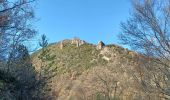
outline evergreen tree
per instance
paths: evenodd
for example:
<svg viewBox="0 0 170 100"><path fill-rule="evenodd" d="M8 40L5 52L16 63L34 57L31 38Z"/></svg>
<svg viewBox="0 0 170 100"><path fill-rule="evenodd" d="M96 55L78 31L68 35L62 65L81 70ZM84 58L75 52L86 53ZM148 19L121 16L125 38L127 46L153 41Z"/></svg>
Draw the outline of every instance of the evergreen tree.
<svg viewBox="0 0 170 100"><path fill-rule="evenodd" d="M10 66L12 66L12 67L8 73L8 74L12 75L15 79L16 81L14 83L14 87L10 89L12 90L10 91L14 91L15 96L17 100L29 100L33 99L33 92L35 91L36 85L36 73L35 69L32 65L30 56L27 49L24 45L20 44L22 45L18 45L16 49L14 51L16 52L11 53L9 58Z"/></svg>
<svg viewBox="0 0 170 100"><path fill-rule="evenodd" d="M46 48L48 44L48 42L45 35L42 35L42 39L40 43L39 41L39 44L42 48L42 50L39 56L38 57L41 62L41 64L39 72L39 93L41 94L39 94L42 98L51 99L50 97L51 85L50 87L51 83L51 79L57 75L57 66L54 66L54 62L55 64L54 60L56 56L51 54L50 53L50 49Z"/></svg>

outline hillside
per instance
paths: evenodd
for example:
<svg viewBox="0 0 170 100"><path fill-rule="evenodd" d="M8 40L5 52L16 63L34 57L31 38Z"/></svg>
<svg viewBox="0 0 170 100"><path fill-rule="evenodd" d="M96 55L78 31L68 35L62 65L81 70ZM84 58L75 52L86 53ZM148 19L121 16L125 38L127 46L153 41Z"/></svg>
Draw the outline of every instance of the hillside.
<svg viewBox="0 0 170 100"><path fill-rule="evenodd" d="M51 44L46 48L51 49L49 53L56 56L53 63L52 67L57 67L57 76L52 79L52 91L51 95L58 100L160 100L160 94L156 93L147 93L140 84L141 79L149 77L145 73L143 67L146 62L147 58L144 56L123 48L119 46L115 45L107 45L101 44L100 45L101 41L98 46L84 42L82 44L82 40L72 39L74 40L64 40L60 42ZM40 62L38 56L42 50L40 50L32 54L32 62L38 71L40 66ZM148 78L148 82L152 82L149 80Z"/></svg>

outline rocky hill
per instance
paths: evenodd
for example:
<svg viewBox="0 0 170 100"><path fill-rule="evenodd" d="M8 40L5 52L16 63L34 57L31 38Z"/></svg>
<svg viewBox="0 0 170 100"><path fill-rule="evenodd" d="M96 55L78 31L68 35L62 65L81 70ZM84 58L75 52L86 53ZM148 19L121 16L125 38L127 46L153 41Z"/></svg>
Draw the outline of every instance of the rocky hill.
<svg viewBox="0 0 170 100"><path fill-rule="evenodd" d="M57 75L52 80L52 91L51 95L58 100L160 100L161 96L157 92L149 93L145 91L144 86L146 84L141 85L142 78L147 80L148 77L144 70L143 66L147 63L148 58L140 54L138 54L129 50L116 45L105 45L101 40L98 45L94 45L78 39L74 39L72 40L64 40L57 43L50 44L47 48L50 49L50 54L56 56L53 63L52 67L57 67ZM32 61L37 70L39 70L40 62L38 56L42 50L40 50L32 54ZM148 79L148 83L153 82Z"/></svg>

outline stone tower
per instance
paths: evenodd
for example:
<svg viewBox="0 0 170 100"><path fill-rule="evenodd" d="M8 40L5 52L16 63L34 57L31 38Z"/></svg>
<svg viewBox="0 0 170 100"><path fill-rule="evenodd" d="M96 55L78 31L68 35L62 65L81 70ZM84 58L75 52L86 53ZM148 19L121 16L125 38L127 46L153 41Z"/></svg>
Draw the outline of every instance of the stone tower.
<svg viewBox="0 0 170 100"><path fill-rule="evenodd" d="M80 45L79 40L76 41L76 46L79 47Z"/></svg>
<svg viewBox="0 0 170 100"><path fill-rule="evenodd" d="M60 44L60 49L63 49L64 45L63 46L63 41L61 41Z"/></svg>
<svg viewBox="0 0 170 100"><path fill-rule="evenodd" d="M101 41L99 41L97 47L98 50L100 50L106 45Z"/></svg>

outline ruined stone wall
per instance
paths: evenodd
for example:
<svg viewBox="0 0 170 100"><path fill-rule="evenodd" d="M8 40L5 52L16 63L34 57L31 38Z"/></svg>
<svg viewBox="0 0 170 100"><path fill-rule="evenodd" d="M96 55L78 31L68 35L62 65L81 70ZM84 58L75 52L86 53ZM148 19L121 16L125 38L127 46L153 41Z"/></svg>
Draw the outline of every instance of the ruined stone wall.
<svg viewBox="0 0 170 100"><path fill-rule="evenodd" d="M82 45L85 44L85 41L81 40L78 38L73 38L71 42L71 44L76 44L77 48L78 47Z"/></svg>

